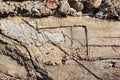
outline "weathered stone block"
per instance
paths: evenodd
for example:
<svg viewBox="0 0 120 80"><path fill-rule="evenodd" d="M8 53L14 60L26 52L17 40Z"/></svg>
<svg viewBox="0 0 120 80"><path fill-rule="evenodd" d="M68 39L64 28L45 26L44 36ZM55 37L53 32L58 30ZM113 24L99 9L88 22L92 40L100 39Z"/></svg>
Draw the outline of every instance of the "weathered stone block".
<svg viewBox="0 0 120 80"><path fill-rule="evenodd" d="M44 57L44 58L48 58L46 59L45 60L53 62L57 62L55 63L59 62L60 64L64 56L65 58L66 54L68 57L68 55L70 56L77 55L82 57L86 56L86 40L85 31L83 27L71 27L67 26L69 27L56 28L48 29L40 29L39 31L43 36L43 37L46 42L47 43L42 44L44 45L40 47L40 49ZM50 57L47 57L48 56Z"/></svg>
<svg viewBox="0 0 120 80"><path fill-rule="evenodd" d="M38 23L28 22L25 20L17 22L14 22L10 20L6 20L8 21L0 21L1 27L0 25L1 33L3 34L14 40L15 40L26 46L29 50L32 55L32 56L36 57L37 55L43 59L42 62L48 64L48 61L51 64L61 64L64 57L67 56L76 56L85 57L87 54L86 41L86 37L85 28L82 26L76 26L78 27L73 26L69 26L59 27L61 26L54 27L48 26L45 28L43 28L40 26L44 24L40 24L36 25Z"/></svg>
<svg viewBox="0 0 120 80"><path fill-rule="evenodd" d="M120 58L120 50L119 52L120 48L120 47L112 47L108 46L104 47L106 46L101 47L97 46L91 47L93 46L89 46L88 53L90 54L88 54L90 58L94 59L95 58L99 58L97 59L102 58L102 59L106 58L104 59L111 58Z"/></svg>
<svg viewBox="0 0 120 80"><path fill-rule="evenodd" d="M88 45L118 45L119 47L120 43L120 39L119 41L120 36L119 32L120 24L119 22L114 22L110 21L112 22L104 21L100 22L99 20L95 22L93 22L89 21L87 28L88 32Z"/></svg>

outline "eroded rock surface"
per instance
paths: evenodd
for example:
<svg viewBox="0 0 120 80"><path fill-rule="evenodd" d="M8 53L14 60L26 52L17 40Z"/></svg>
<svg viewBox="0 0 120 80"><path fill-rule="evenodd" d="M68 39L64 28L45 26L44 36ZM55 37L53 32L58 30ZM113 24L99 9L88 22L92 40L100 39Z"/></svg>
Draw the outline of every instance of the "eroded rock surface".
<svg viewBox="0 0 120 80"><path fill-rule="evenodd" d="M50 78L46 76L48 76L48 72L46 72L46 65L49 66L56 66L65 64L66 60L70 59L72 56L76 56L82 57L86 56L86 39L84 31L85 31L83 27L82 26L72 27L68 26L61 28L60 27L56 28L50 28L52 27L42 29L42 26L40 29L40 24L38 27L38 22L31 20L31 21L28 19L19 19L18 21L10 20L2 20L0 21L1 41L1 57L3 54L3 58L5 54L8 58L9 57L18 62L18 66L25 67L26 72L26 76L25 79L30 79L34 80L35 79L42 78L40 79L46 80L44 79L50 80ZM84 36L82 37L79 36L79 31L81 31ZM15 77L16 79L17 77L24 80L24 78L18 75ZM12 73L3 72L5 74L11 75L11 74ZM15 74L13 73L12 72L13 75L17 74L21 74L16 72ZM2 37L7 38L7 39L3 40ZM24 49L19 49L21 46ZM7 42L9 41L7 40L8 38L11 42ZM20 46L19 48L16 47L17 45ZM21 52L25 50L27 52ZM11 79L14 78L12 75L11 78ZM81 54L81 56L80 55L76 55L79 54ZM12 64L9 66L13 65L15 64ZM82 41L82 42L80 41L81 39ZM17 43L16 44L16 45L13 44ZM8 71L10 70L8 69L7 69ZM10 65L5 65L8 66ZM77 54L75 54L76 52ZM2 60L1 62L3 62ZM76 45L77 44L79 45ZM39 76L40 75L42 76Z"/></svg>
<svg viewBox="0 0 120 80"><path fill-rule="evenodd" d="M119 31L120 27L120 21L110 21L100 20L93 17L104 19L113 19L120 20L120 9L119 0L41 0L37 1L29 0L31 1L21 0L0 0L0 80L119 80L120 78L120 39L119 41L120 35ZM50 16L58 16L61 18L55 17L47 17ZM92 15L92 18L86 15ZM73 16L75 17L68 17ZM85 16L84 15L85 12Z"/></svg>
<svg viewBox="0 0 120 80"><path fill-rule="evenodd" d="M75 17L59 18L51 17L39 19L30 18L26 17L9 17L4 19L0 19L0 79L4 80L8 79L9 80L17 80L15 79L22 80L108 80L119 80L120 78L120 50L119 52L120 47L120 43L119 38L120 36L119 32L120 22L114 22L110 21L110 22L107 21L84 17ZM97 28L96 26L97 23Z"/></svg>

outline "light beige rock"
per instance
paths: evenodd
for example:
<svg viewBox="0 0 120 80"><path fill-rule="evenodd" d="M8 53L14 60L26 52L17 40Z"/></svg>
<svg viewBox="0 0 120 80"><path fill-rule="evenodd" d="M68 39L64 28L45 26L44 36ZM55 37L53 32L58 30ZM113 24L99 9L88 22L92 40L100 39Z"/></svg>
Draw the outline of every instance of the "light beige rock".
<svg viewBox="0 0 120 80"><path fill-rule="evenodd" d="M89 46L88 51L89 54L88 54L91 59L104 58L102 59L111 58L119 58L120 57L120 53L119 55L120 52L119 50L120 48L118 47L113 47L107 46L109 47L102 46L104 47L95 46L97 47L93 46Z"/></svg>
<svg viewBox="0 0 120 80"><path fill-rule="evenodd" d="M120 78L120 68L119 70L120 62L120 45L119 36L120 38L119 32L120 22L106 21L88 17L70 17L62 18L50 17L38 19L31 18L25 17L9 17L0 20L0 79L12 80L20 78L24 80L24 78L30 80L37 80L35 79L43 80L47 80L45 79L52 80L98 80L96 79L105 80L119 80ZM13 75L11 76L8 75Z"/></svg>
<svg viewBox="0 0 120 80"><path fill-rule="evenodd" d="M95 9L93 8L98 9L99 8L102 2L102 0L89 0L88 6L86 6L90 9Z"/></svg>

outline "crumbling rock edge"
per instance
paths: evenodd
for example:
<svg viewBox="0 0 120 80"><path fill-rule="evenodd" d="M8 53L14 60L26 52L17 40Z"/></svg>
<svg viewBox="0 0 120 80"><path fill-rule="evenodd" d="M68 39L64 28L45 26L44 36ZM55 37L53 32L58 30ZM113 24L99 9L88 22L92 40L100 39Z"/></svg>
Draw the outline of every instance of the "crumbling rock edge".
<svg viewBox="0 0 120 80"><path fill-rule="evenodd" d="M87 15L101 19L105 19L120 20L120 8L119 4L120 2L117 0L42 0L36 1L38 0L32 1L33 0L28 1L24 0L19 1L17 0L1 0L0 3L0 18L2 18L10 16L17 16L32 17L36 17L38 18L50 16L55 16L59 17L72 16L76 17L77 16Z"/></svg>

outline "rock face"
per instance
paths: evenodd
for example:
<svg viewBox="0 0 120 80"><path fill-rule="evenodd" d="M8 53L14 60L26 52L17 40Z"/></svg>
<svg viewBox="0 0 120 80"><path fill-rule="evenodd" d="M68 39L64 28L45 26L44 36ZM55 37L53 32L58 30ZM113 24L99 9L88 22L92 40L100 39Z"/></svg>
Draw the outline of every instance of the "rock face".
<svg viewBox="0 0 120 80"><path fill-rule="evenodd" d="M120 8L118 0L103 0L101 3L101 0L42 0L36 1L29 0L31 1L21 0L0 0L0 80L119 80L120 78L120 29L120 21L113 21L101 20L93 17L96 17L104 19L114 19L119 20L120 14ZM91 11L94 16L92 17L86 16L81 16L85 10ZM58 17L52 17L54 16L60 16ZM73 15L75 17L69 17Z"/></svg>
<svg viewBox="0 0 120 80"><path fill-rule="evenodd" d="M120 22L111 22L100 20L90 18L80 17L75 17L59 18L51 17L39 19L30 18L26 17L7 17L9 18L4 18L0 20L0 79L3 80L17 80L15 79L22 80L108 80L106 79L113 80L119 80L120 78L120 56L119 52L120 46L119 48L120 43L119 38L120 37L119 32L119 28Z"/></svg>

